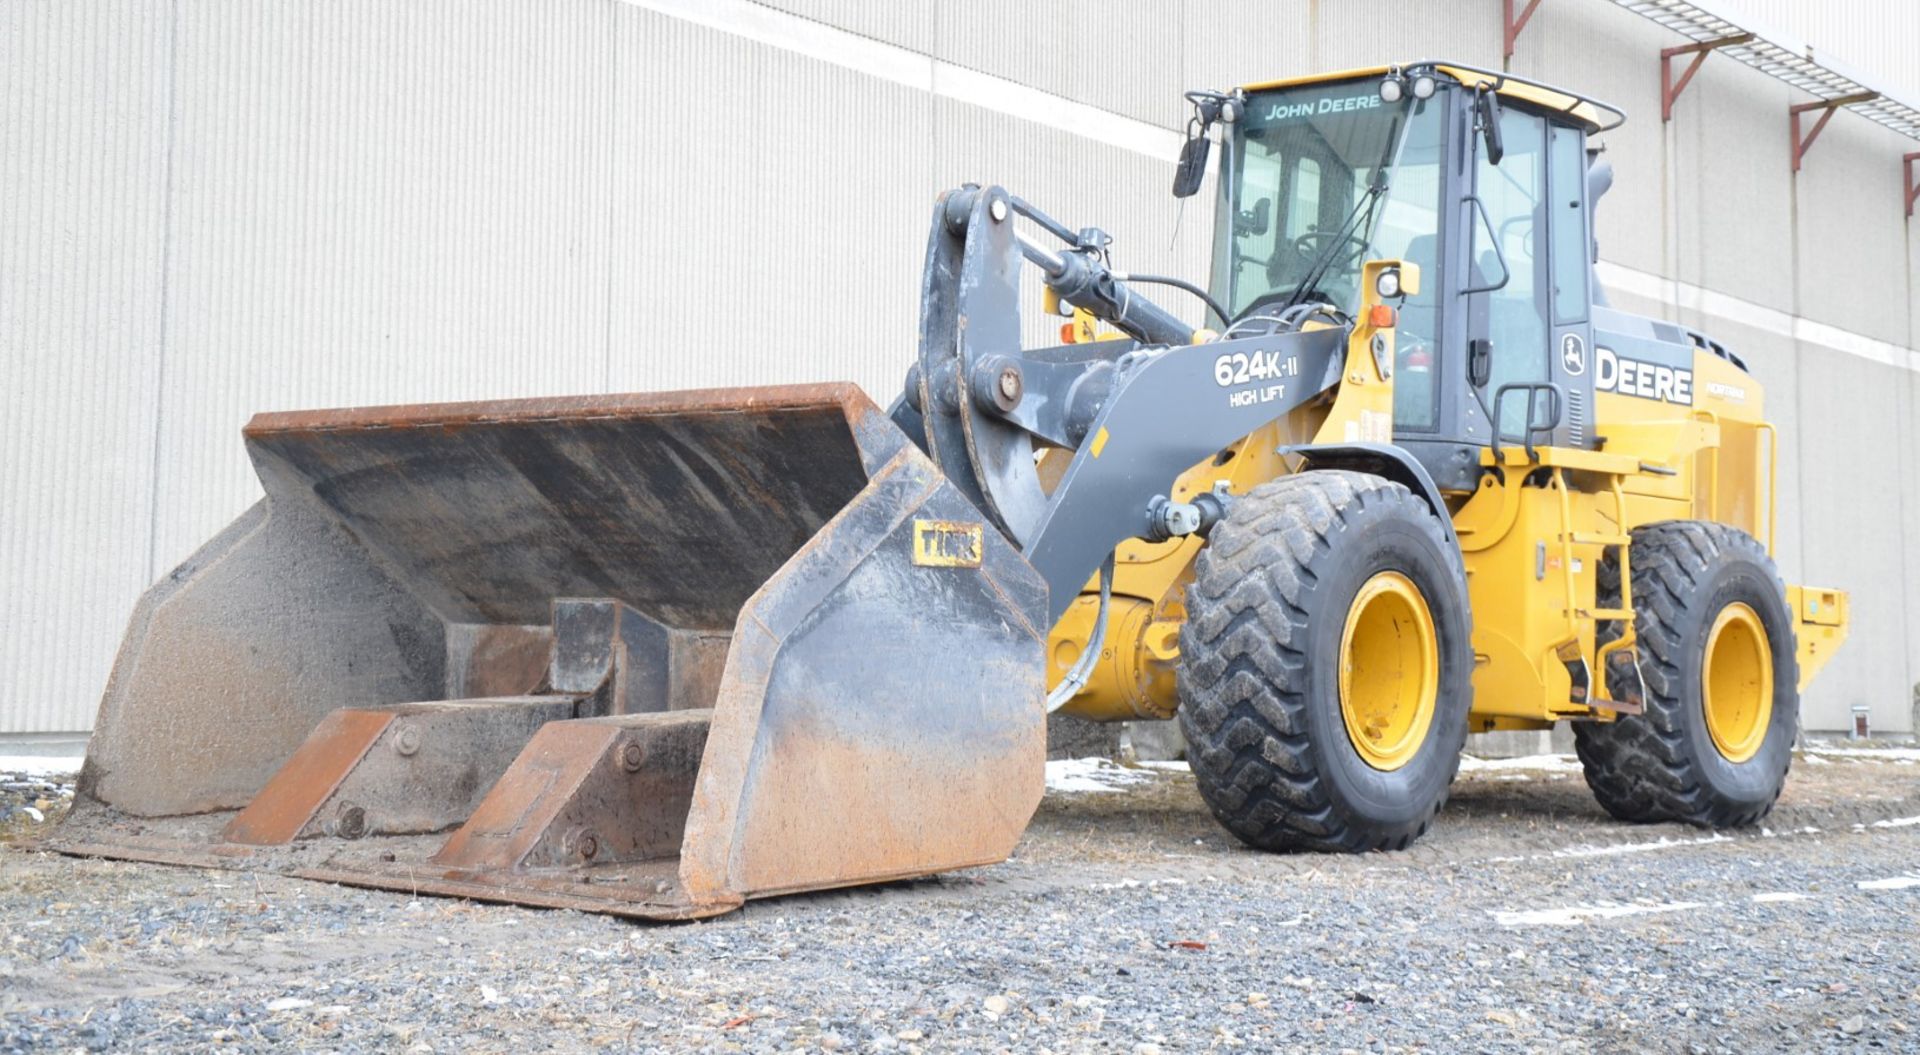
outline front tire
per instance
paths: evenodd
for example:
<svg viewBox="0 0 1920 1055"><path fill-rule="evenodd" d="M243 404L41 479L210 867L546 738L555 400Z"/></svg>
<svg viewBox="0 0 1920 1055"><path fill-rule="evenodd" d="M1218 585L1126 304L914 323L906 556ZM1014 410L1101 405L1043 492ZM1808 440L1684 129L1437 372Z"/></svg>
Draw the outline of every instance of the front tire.
<svg viewBox="0 0 1920 1055"><path fill-rule="evenodd" d="M1182 723L1198 788L1218 820L1244 842L1258 849L1345 852L1403 848L1424 833L1445 801L1464 744L1471 693L1470 614L1462 559L1433 512L1404 486L1365 473L1315 470L1269 482L1238 498L1201 552L1188 596L1178 675Z"/></svg>
<svg viewBox="0 0 1920 1055"><path fill-rule="evenodd" d="M1641 670L1646 684L1645 713L1605 723L1575 723L1575 743L1588 784L1601 804L1613 817L1636 822L1676 821L1713 829L1754 825L1771 810L1784 785L1798 724L1797 660L1791 615L1775 565L1759 542L1738 529L1706 522L1674 521L1635 529L1631 541L1632 596ZM1618 598L1618 567L1611 561L1601 566L1601 591Z"/></svg>

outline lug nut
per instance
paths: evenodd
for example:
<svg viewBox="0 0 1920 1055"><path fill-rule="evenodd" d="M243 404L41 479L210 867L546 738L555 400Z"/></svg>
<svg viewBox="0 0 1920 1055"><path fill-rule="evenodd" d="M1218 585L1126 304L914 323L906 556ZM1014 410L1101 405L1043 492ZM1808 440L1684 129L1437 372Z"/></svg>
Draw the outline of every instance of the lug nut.
<svg viewBox="0 0 1920 1055"><path fill-rule="evenodd" d="M355 805L347 805L340 810L336 825L336 834L342 839L355 840L364 836L367 831L365 811L362 807Z"/></svg>
<svg viewBox="0 0 1920 1055"><path fill-rule="evenodd" d="M645 753L642 747L636 742L629 741L622 748L620 758L622 767L629 773L637 772L641 769L645 759Z"/></svg>
<svg viewBox="0 0 1920 1055"><path fill-rule="evenodd" d="M408 724L403 726L398 732L394 741L394 748L399 755L406 756L413 756L421 747L422 735L417 725Z"/></svg>

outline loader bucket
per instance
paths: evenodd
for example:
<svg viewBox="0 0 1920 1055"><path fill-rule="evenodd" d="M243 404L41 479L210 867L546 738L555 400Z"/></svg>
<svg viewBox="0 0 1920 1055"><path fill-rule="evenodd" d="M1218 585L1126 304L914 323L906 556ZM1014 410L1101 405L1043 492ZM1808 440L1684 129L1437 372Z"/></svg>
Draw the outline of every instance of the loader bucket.
<svg viewBox="0 0 1920 1055"><path fill-rule="evenodd" d="M914 876L1004 859L1037 806L1044 782L1044 582L883 413L850 384L262 414L243 433L266 497L141 598L103 700L74 811L50 842L67 853L286 872L331 881L667 919L723 913L750 897Z"/></svg>

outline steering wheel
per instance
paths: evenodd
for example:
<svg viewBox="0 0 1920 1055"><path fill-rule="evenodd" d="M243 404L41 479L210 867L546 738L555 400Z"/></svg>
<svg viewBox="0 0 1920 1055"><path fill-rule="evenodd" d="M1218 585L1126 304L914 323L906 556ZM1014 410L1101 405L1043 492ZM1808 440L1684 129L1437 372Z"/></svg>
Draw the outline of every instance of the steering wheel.
<svg viewBox="0 0 1920 1055"><path fill-rule="evenodd" d="M1333 260L1333 266L1342 270L1347 269L1360 260L1367 248L1367 241L1356 235L1343 235L1335 231L1316 231L1304 232L1293 240L1293 248L1304 257L1311 260L1318 260L1327 247L1344 243L1344 252Z"/></svg>

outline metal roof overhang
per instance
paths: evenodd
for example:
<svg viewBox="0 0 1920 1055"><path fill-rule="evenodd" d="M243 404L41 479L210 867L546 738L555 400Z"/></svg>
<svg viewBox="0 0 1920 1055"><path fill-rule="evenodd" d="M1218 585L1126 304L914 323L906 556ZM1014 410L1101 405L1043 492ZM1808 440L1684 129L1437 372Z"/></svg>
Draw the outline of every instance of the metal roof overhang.
<svg viewBox="0 0 1920 1055"><path fill-rule="evenodd" d="M1832 58L1817 53L1813 47L1793 37L1758 24L1746 16L1724 13L1718 0L1612 0L1618 6L1639 14L1699 44L1730 41L1715 50L1815 97L1819 103L1841 106L1907 137L1920 140L1920 106L1898 96ZM1750 38L1737 44L1729 38Z"/></svg>

